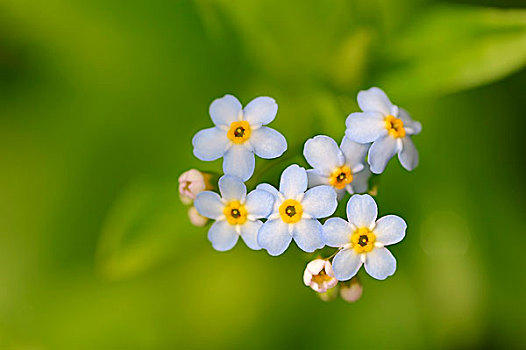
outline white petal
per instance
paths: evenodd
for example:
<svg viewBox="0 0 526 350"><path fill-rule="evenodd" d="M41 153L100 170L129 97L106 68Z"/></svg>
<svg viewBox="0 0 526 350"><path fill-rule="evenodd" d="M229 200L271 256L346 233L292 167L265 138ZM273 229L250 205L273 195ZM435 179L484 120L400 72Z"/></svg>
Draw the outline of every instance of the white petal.
<svg viewBox="0 0 526 350"><path fill-rule="evenodd" d="M270 255L276 256L282 254L288 247L293 237L288 233L288 225L279 219L275 220L270 220L264 223L262 227L259 230L257 239L259 246L267 250Z"/></svg>
<svg viewBox="0 0 526 350"><path fill-rule="evenodd" d="M376 203L372 197L368 194L360 195L357 194L352 196L348 203L347 208L347 214L349 222L354 225L358 228L363 227L370 228L375 222L377 217L378 209Z"/></svg>
<svg viewBox="0 0 526 350"><path fill-rule="evenodd" d="M327 185L329 184L329 180L328 176L319 174L318 170L313 169L309 169L308 171L307 169L308 183L308 187L310 188L321 185Z"/></svg>
<svg viewBox="0 0 526 350"><path fill-rule="evenodd" d="M222 157L226 148L230 142L226 134L226 132L216 127L210 128L201 130L193 137L192 142L194 155L199 159L205 161L212 161Z"/></svg>
<svg viewBox="0 0 526 350"><path fill-rule="evenodd" d="M363 170L357 173L353 174L353 180L351 184L354 193L363 193L367 192L369 185L369 179L371 175L368 164Z"/></svg>
<svg viewBox="0 0 526 350"><path fill-rule="evenodd" d="M387 131L383 117L380 113L370 112L366 113L353 113L349 115L346 121L346 125L347 129L345 134L350 140L361 143L370 143L387 134Z"/></svg>
<svg viewBox="0 0 526 350"><path fill-rule="evenodd" d="M399 116L398 116L402 121L404 124L404 128L406 129L406 133L410 135L415 135L420 133L422 129L421 123L417 121L412 120L408 113L405 109L401 108L399 110Z"/></svg>
<svg viewBox="0 0 526 350"><path fill-rule="evenodd" d="M346 221L341 218L335 217L327 220L323 225L322 238L326 245L333 247L342 247L350 242L351 234L352 236L353 231L350 224Z"/></svg>
<svg viewBox="0 0 526 350"><path fill-rule="evenodd" d="M345 157L345 164L349 166L352 170L355 167L360 164L365 164L365 157L369 148L370 144L364 144L355 142L344 136L340 147Z"/></svg>
<svg viewBox="0 0 526 350"><path fill-rule="evenodd" d="M394 274L396 269L396 260L389 250L383 247L381 248L374 248L371 252L367 253L366 258L365 265L365 269L370 276L379 280L383 280L390 276Z"/></svg>
<svg viewBox="0 0 526 350"><path fill-rule="evenodd" d="M384 245L388 245L398 243L405 237L405 233L407 226L406 222L401 218L395 215L388 215L381 218L377 221L375 226L374 233L376 236L376 240Z"/></svg>
<svg viewBox="0 0 526 350"><path fill-rule="evenodd" d="M212 244L213 248L219 251L226 251L232 249L236 244L239 237L235 230L235 226L231 225L226 221L216 221L211 227L208 232L208 239Z"/></svg>
<svg viewBox="0 0 526 350"><path fill-rule="evenodd" d="M306 269L307 270L313 275L316 275L320 273L325 267L326 260L322 259L315 259L307 264Z"/></svg>
<svg viewBox="0 0 526 350"><path fill-rule="evenodd" d="M322 218L327 217L333 214L337 207L337 195L333 187L326 185L322 185L310 189L306 192L303 200L301 204L305 213L315 218Z"/></svg>
<svg viewBox="0 0 526 350"><path fill-rule="evenodd" d="M227 201L234 201L232 200L244 201L246 196L246 192L247 192L245 184L241 180L241 179L235 176L229 175L223 175L219 180L218 186L221 193L222 198Z"/></svg>
<svg viewBox="0 0 526 350"><path fill-rule="evenodd" d="M332 265L335 277L339 280L342 281L348 280L355 276L362 264L361 260L360 255L356 253L353 249L344 249L336 254L333 260Z"/></svg>
<svg viewBox="0 0 526 350"><path fill-rule="evenodd" d="M296 243L300 249L306 252L312 252L325 246L321 237L322 226L318 220L312 219L303 219L298 222L294 224L293 233L293 237Z"/></svg>
<svg viewBox="0 0 526 350"><path fill-rule="evenodd" d="M306 141L303 153L305 158L309 164L321 174L325 174L327 175L331 174L334 169L343 165L345 160L344 156L337 144L332 138L323 135L319 135Z"/></svg>
<svg viewBox="0 0 526 350"><path fill-rule="evenodd" d="M234 145L224 154L223 169L224 173L230 175L236 176L245 181L246 181L253 175L255 166L255 160L254 156L252 152L242 145Z"/></svg>
<svg viewBox="0 0 526 350"><path fill-rule="evenodd" d="M257 235L260 228L263 224L259 219L255 221L246 221L241 227L241 236L245 243L249 248L253 250L257 250L261 249L257 241Z"/></svg>
<svg viewBox="0 0 526 350"><path fill-rule="evenodd" d="M269 216L272 211L275 201L275 197L270 193L266 191L257 189L253 191L248 194L247 199L245 206L247 210L248 214L253 216L256 218L265 218Z"/></svg>
<svg viewBox="0 0 526 350"><path fill-rule="evenodd" d="M393 105L387 96L384 91L376 87L373 87L367 90L363 90L359 92L357 98L359 107L365 112L381 112L385 116L390 115L393 108Z"/></svg>
<svg viewBox="0 0 526 350"><path fill-rule="evenodd" d="M198 194L194 202L194 206L195 206L200 215L213 219L216 219L223 215L224 205L221 200L218 194L210 191L203 191Z"/></svg>
<svg viewBox="0 0 526 350"><path fill-rule="evenodd" d="M261 128L254 130L250 138L250 143L254 149L255 154L262 158L266 159L270 159L279 157L286 151L287 147L287 143L285 138L282 134L275 130L267 127L261 127Z"/></svg>
<svg viewBox="0 0 526 350"><path fill-rule="evenodd" d="M407 136L402 139L402 150L398 153L398 157L402 166L406 169L410 171L414 169L418 165L419 159L419 155L417 150L414 144L409 136Z"/></svg>
<svg viewBox="0 0 526 350"><path fill-rule="evenodd" d="M373 143L369 150L368 157L368 161L370 165L370 168L373 173L379 174L383 172L388 162L393 156L397 150L397 139L389 135L388 135Z"/></svg>
<svg viewBox="0 0 526 350"><path fill-rule="evenodd" d="M296 198L300 194L305 192L307 188L308 182L307 175L305 169L294 164L284 170L281 176L280 182L280 186L279 190L287 199L292 198Z"/></svg>
<svg viewBox="0 0 526 350"><path fill-rule="evenodd" d="M239 120L238 118L242 110L242 105L237 99L237 98L231 95L225 95L224 97L216 99L212 102L210 106L209 111L211 118L215 125L219 125L230 126L231 123Z"/></svg>
<svg viewBox="0 0 526 350"><path fill-rule="evenodd" d="M277 113L278 106L273 98L267 97L258 97L249 102L248 104L244 109L244 119L248 121L252 125L265 125L273 121Z"/></svg>

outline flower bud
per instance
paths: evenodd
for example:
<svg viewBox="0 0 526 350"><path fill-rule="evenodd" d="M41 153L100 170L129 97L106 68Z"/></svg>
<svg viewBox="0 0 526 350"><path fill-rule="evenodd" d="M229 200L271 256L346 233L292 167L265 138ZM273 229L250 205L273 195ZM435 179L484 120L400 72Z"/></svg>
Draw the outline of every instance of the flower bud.
<svg viewBox="0 0 526 350"><path fill-rule="evenodd" d="M191 169L181 174L178 180L179 182L179 192L181 200L184 204L189 205L195 200L197 194L205 190L213 188L210 183L211 174L201 172L195 169Z"/></svg>
<svg viewBox="0 0 526 350"><path fill-rule="evenodd" d="M191 206L188 210L188 216L191 223L195 226L200 227L205 226L209 219L199 214L197 210L194 206Z"/></svg>
<svg viewBox="0 0 526 350"><path fill-rule="evenodd" d="M311 288L315 291L319 293L325 293L329 289L333 288L339 282L334 276L332 266L330 261L322 259L315 259L307 264L303 277L305 285Z"/></svg>
<svg viewBox="0 0 526 350"><path fill-rule="evenodd" d="M340 296L346 301L351 303L355 302L361 298L363 291L363 287L359 280L355 277L348 282L341 283L340 288Z"/></svg>

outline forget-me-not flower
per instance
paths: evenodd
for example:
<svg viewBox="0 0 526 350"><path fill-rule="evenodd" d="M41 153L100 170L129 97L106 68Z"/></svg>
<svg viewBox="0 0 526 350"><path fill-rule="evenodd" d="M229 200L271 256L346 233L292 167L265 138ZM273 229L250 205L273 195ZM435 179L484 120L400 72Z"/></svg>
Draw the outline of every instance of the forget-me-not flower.
<svg viewBox="0 0 526 350"><path fill-rule="evenodd" d="M264 126L274 120L278 107L274 99L267 97L258 97L254 99L243 109L241 104L233 95L225 95L224 97L214 100L210 106L209 112L215 127L199 131L193 138L194 155L200 160L211 161L223 157L223 170L225 174L234 175L245 181L251 177L254 171L255 165L254 153L262 158L269 159L276 158L282 155L287 148L287 143L283 135L273 129Z"/></svg>
<svg viewBox="0 0 526 350"><path fill-rule="evenodd" d="M338 195L338 199L342 198L346 191L352 194L356 192L366 192L368 185L368 180L371 174L364 164L366 154L368 149L368 145L360 144L352 141L346 137L343 138L340 148L332 138L323 135L319 135L305 142L303 154L308 163L314 168L307 171L309 183L309 187L321 185L330 185L334 188Z"/></svg>
<svg viewBox="0 0 526 350"><path fill-rule="evenodd" d="M348 222L340 218L332 218L326 221L323 227L323 240L328 246L341 248L334 258L332 264L335 277L341 281L348 280L355 276L363 263L368 274L377 279L382 280L394 274L396 267L396 259L385 246L400 242L404 238L407 225L403 219L395 215L388 215L377 220L378 209L376 203L372 197L367 195L355 195L350 198L347 207Z"/></svg>
<svg viewBox="0 0 526 350"><path fill-rule="evenodd" d="M418 164L419 159L417 150L409 136L419 134L422 128L420 123L411 119L407 111L392 104L386 94L380 88L373 87L368 90L360 91L357 98L359 105L363 112L351 113L346 121L346 136L355 142L364 143L372 143L368 153L368 161L372 172L378 174L383 172L389 160L397 153L402 166L408 170L413 170Z"/></svg>
<svg viewBox="0 0 526 350"><path fill-rule="evenodd" d="M271 212L274 202L274 197L266 191L260 190L254 190L247 195L247 190L245 185L239 178L229 175L225 175L219 179L219 187L221 198L217 193L209 191L200 192L195 199L194 204L198 212L203 216L216 220L210 228L208 234L208 238L215 250L222 251L229 250L234 247L240 235L248 247L255 250L261 249L257 242L257 232L263 223L258 219L267 217Z"/></svg>
<svg viewBox="0 0 526 350"><path fill-rule="evenodd" d="M260 246L268 251L270 255L276 256L282 254L288 247L293 238L299 248L308 253L325 246L321 236L322 226L317 219L332 215L336 209L337 205L336 193L332 187L324 185L315 187L307 191L308 179L305 169L295 164L285 169L281 176L279 190L268 184L260 184L257 189L265 190L272 194L276 200L274 204L273 211L258 233L258 242Z"/></svg>

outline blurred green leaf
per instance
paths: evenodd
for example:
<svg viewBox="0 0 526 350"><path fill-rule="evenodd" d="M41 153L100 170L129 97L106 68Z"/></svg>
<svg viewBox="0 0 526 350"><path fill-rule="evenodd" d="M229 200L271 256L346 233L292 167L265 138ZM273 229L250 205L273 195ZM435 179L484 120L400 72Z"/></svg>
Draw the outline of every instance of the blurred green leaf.
<svg viewBox="0 0 526 350"><path fill-rule="evenodd" d="M147 270L173 255L177 247L182 245L184 240L183 235L187 236L197 229L190 224L187 215L187 208L180 203L176 184L154 184L139 182L130 186L117 200L109 213L100 238L97 253L97 267L102 276L108 279L119 279L131 277Z"/></svg>
<svg viewBox="0 0 526 350"><path fill-rule="evenodd" d="M453 92L487 83L505 76L523 67L526 62L526 10L506 10L459 6L449 6L447 7L434 7L422 15L413 25L409 25L396 39L388 42L382 55L390 66L378 79L378 84L391 93L414 97Z"/></svg>

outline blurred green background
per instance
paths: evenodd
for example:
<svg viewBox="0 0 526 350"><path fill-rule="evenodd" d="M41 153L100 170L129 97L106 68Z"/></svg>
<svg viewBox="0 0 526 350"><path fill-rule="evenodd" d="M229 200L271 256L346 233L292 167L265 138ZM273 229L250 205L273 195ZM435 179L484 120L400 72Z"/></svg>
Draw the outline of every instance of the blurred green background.
<svg viewBox="0 0 526 350"><path fill-rule="evenodd" d="M0 349L329 348L526 348L526 306L525 211L526 207L524 99L526 95L526 2L497 0L480 1L372 0L342 1L214 1L0 0ZM377 198L381 214L394 213L404 216L409 226L405 241L391 248L399 263L396 275L382 282L361 274L365 295L354 305L340 300L325 304L301 283L307 257L294 246L279 258L238 245L227 254L214 251L207 240L206 229L191 227L176 192L178 174L187 169L220 170L220 161L205 164L192 157L191 136L200 129L211 126L207 108L213 99L232 92L245 104L258 95L275 97L280 108L273 126L288 138L290 162L305 163L298 155L306 139L320 133L342 138L346 116L357 109L356 92L377 85L425 127L414 140L420 152L420 166L410 174L393 160L382 177ZM275 183L284 163L260 178Z"/></svg>

